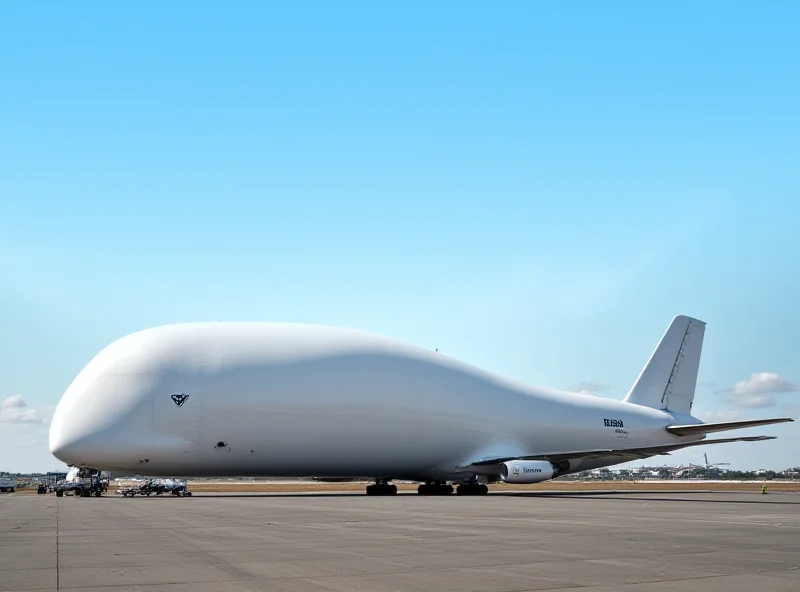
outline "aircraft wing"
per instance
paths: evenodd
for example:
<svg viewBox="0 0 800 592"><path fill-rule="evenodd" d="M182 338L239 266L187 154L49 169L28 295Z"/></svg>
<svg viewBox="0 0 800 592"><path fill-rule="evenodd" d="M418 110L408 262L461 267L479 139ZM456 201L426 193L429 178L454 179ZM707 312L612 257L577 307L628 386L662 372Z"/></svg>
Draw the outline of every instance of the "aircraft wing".
<svg viewBox="0 0 800 592"><path fill-rule="evenodd" d="M637 457L642 459L657 455L667 455L671 452L687 447L745 441L759 441L775 439L775 436L752 436L744 437L710 440L704 440L656 446L624 449L602 449L586 451L562 452L545 453L520 456L485 459L471 463L470 466L486 466L514 460L545 460L555 462L569 460L575 460L584 458L617 456L624 457Z"/></svg>

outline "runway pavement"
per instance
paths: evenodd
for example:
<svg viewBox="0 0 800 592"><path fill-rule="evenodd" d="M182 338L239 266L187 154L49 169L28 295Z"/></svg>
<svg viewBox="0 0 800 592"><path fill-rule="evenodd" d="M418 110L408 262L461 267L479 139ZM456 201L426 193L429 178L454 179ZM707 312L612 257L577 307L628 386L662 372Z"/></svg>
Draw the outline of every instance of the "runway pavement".
<svg viewBox="0 0 800 592"><path fill-rule="evenodd" d="M661 493L597 493L491 494L485 497L445 497L338 495L196 495L191 498L81 498L28 495L0 495L0 590L134 590L187 592L352 590L359 591L469 591L578 590L582 592L655 591L795 592L800 589L800 495L793 493Z"/></svg>

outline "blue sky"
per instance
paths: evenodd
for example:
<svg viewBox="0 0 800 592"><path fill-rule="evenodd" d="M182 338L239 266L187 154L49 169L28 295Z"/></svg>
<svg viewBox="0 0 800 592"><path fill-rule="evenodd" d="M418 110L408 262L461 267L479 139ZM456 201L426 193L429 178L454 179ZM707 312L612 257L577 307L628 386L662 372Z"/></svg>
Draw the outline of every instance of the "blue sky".
<svg viewBox="0 0 800 592"><path fill-rule="evenodd" d="M800 166L800 45L795 28L800 8L794 3L451 2L355 3L70 3L16 1L0 6L0 400L6 401L0 425L0 470L45 470L60 466L47 449L47 421L60 396L85 363L111 340L142 327L189 320L263 320L316 322L364 328L428 346L485 368L535 384L587 388L602 396L622 399L672 317L682 312L708 322L695 410L706 418L800 415ZM728 462L742 468L799 466L800 430L797 423L745 431L780 436L775 441L694 449L656 462Z"/></svg>

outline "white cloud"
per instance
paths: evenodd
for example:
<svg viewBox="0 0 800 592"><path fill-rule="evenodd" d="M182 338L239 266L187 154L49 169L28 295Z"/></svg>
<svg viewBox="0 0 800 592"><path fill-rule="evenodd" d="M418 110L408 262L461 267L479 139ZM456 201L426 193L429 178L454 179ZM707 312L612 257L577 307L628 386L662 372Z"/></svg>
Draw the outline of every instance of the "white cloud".
<svg viewBox="0 0 800 592"><path fill-rule="evenodd" d="M38 424L43 423L43 419L36 409L28 407L22 395L17 394L5 398L0 407L0 422L7 423L27 423Z"/></svg>
<svg viewBox="0 0 800 592"><path fill-rule="evenodd" d="M2 409L18 408L27 407L23 397L18 394L7 397L2 404Z"/></svg>
<svg viewBox="0 0 800 592"><path fill-rule="evenodd" d="M697 412L696 416L705 422L719 422L734 421L742 418L739 411L720 411L705 410Z"/></svg>
<svg viewBox="0 0 800 592"><path fill-rule="evenodd" d="M735 396L740 396L753 395L765 393L777 393L794 392L800 390L799 386L792 383L782 377L777 373L770 372L752 373L750 378L736 383L731 389L731 393Z"/></svg>
<svg viewBox="0 0 800 592"><path fill-rule="evenodd" d="M760 408L773 407L779 405L774 394L793 392L800 390L797 385L787 380L778 373L770 372L752 373L750 378L738 382L731 387L717 392L722 393L728 393L727 402L733 406L745 408Z"/></svg>
<svg viewBox="0 0 800 592"><path fill-rule="evenodd" d="M18 394L0 398L0 448L7 453L7 457L0 455L4 470L15 472L46 471L63 469L63 463L50 454L48 443L48 428L55 410L54 406L29 407L23 396Z"/></svg>
<svg viewBox="0 0 800 592"><path fill-rule="evenodd" d="M610 387L607 385L591 382L580 382L570 386L569 390L576 393L589 395L598 396L600 392L607 391Z"/></svg>

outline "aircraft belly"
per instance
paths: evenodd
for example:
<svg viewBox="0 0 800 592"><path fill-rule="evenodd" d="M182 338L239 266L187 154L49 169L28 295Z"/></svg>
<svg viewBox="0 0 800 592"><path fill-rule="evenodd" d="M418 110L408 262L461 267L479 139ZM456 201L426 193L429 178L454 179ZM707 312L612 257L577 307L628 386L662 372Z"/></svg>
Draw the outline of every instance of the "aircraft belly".
<svg viewBox="0 0 800 592"><path fill-rule="evenodd" d="M198 448L197 465L217 475L223 473L284 476L367 476L418 473L468 449L485 436L482 432L443 422L441 418L409 409L369 407L264 405L248 408L246 418L233 409L215 411L207 414Z"/></svg>

